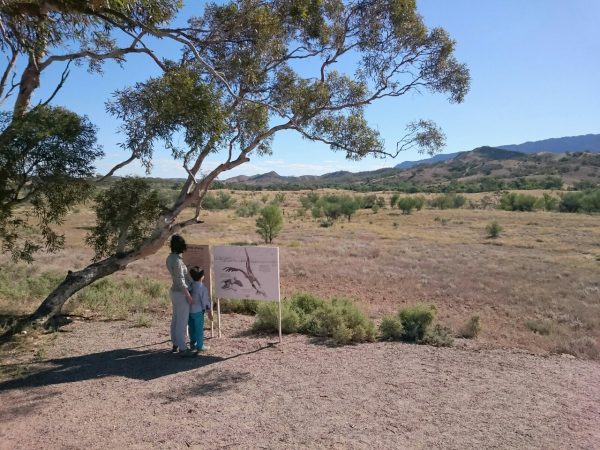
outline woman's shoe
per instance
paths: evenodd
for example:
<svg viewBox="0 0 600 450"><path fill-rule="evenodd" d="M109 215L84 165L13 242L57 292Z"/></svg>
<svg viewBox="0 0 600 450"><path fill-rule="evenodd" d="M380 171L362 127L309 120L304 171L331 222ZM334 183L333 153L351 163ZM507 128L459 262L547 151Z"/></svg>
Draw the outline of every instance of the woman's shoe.
<svg viewBox="0 0 600 450"><path fill-rule="evenodd" d="M179 351L178 346L174 345L173 344L172 351L170 352L175 353L177 353Z"/></svg>
<svg viewBox="0 0 600 450"><path fill-rule="evenodd" d="M186 350L178 352L177 355L181 357L191 357L196 355L197 354L188 349L186 349Z"/></svg>

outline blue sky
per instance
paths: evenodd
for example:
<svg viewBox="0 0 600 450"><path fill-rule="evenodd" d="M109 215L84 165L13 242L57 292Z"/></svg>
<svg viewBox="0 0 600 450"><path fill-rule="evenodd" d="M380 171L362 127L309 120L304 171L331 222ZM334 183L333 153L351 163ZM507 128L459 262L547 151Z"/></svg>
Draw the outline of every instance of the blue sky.
<svg viewBox="0 0 600 450"><path fill-rule="evenodd" d="M600 16L600 2L596 0L452 0L417 0L419 11L429 27L442 26L457 41L456 57L469 66L472 80L471 89L463 104L449 104L443 95L411 93L406 96L377 103L366 110L370 123L379 130L389 148L393 149L407 122L421 118L434 120L445 132L448 143L443 153L469 150L482 145L518 144L527 141L600 132L600 28L597 23ZM99 128L99 139L107 156L96 165L100 173L128 156L117 146L121 138L117 131L119 123L106 113L104 103L114 91L156 74L156 68L146 57L134 56L121 69L114 63L106 64L103 76L88 74L84 67L74 68L65 87L54 101L90 118ZM359 162L347 161L342 153L334 153L325 145L304 140L289 131L276 137L272 156L252 157L250 162L220 176L224 178L242 174L250 175L273 170L283 175L321 174L339 170L360 171L392 166L406 160L414 160L426 157L415 152L402 153L395 159L367 158ZM184 173L166 152L157 152L152 177L184 177ZM44 76L43 82L48 89L61 73L62 67L57 67ZM187 0L182 18L204 3L199 0ZM140 166L131 166L116 174L144 174ZM207 168L213 168L220 160L213 159ZM167 51L171 48L166 43L161 46ZM40 89L39 97L48 91Z"/></svg>

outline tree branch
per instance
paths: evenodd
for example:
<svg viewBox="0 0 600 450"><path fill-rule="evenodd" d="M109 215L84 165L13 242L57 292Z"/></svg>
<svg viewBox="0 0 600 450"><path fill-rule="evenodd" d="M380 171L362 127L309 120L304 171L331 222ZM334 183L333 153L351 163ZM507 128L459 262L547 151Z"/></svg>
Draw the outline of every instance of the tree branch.
<svg viewBox="0 0 600 450"><path fill-rule="evenodd" d="M113 175L116 171L132 162L136 159L137 159L137 155L136 152L132 152L131 156L128 159L117 164L106 174L96 181L96 183L98 183L102 182L109 177Z"/></svg>
<svg viewBox="0 0 600 450"><path fill-rule="evenodd" d="M69 60L61 76L61 79L51 96L43 103L42 102L41 106L45 106L49 104L63 86L70 72L68 71L69 67L72 60Z"/></svg>

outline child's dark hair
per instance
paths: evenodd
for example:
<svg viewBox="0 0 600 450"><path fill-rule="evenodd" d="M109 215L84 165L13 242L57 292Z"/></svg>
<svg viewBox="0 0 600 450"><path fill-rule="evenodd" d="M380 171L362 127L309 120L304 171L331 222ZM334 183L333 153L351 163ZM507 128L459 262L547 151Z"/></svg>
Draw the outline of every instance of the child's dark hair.
<svg viewBox="0 0 600 450"><path fill-rule="evenodd" d="M187 248L185 240L182 236L176 234L171 237L170 244L171 251L174 253L180 254L184 252Z"/></svg>
<svg viewBox="0 0 600 450"><path fill-rule="evenodd" d="M195 266L190 269L190 274L191 278L195 281L200 281L204 275L204 270L197 266Z"/></svg>

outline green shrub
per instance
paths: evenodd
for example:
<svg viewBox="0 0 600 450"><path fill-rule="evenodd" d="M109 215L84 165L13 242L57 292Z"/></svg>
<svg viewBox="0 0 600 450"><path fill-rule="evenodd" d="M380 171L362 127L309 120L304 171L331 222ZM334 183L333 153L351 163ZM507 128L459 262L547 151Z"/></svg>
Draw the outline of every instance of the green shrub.
<svg viewBox="0 0 600 450"><path fill-rule="evenodd" d="M252 200L252 201L245 200L236 208L236 215L240 217L251 217L257 215L261 208L260 202Z"/></svg>
<svg viewBox="0 0 600 450"><path fill-rule="evenodd" d="M470 339L476 338L481 330L481 323L479 315L473 315L466 321L460 329L458 335L460 337Z"/></svg>
<svg viewBox="0 0 600 450"><path fill-rule="evenodd" d="M487 237L490 238L497 238L503 230L502 226L496 221L493 221L486 226Z"/></svg>
<svg viewBox="0 0 600 450"><path fill-rule="evenodd" d="M428 328L422 341L422 343L438 347L444 347L451 346L453 342L452 333L450 328L439 324L435 324L432 328Z"/></svg>
<svg viewBox="0 0 600 450"><path fill-rule="evenodd" d="M536 208L537 201L536 197L530 195L513 193L514 192L504 193L500 200L500 208L504 210L511 211L532 211Z"/></svg>
<svg viewBox="0 0 600 450"><path fill-rule="evenodd" d="M335 343L340 344L351 342L375 341L375 326L349 299L338 299L334 298L329 302L324 302L322 306L314 311L310 317L306 325L306 331L310 334L317 336L328 337L332 337ZM351 332L351 336L350 340L346 342L342 339L346 332L344 328L348 328Z"/></svg>
<svg viewBox="0 0 600 450"><path fill-rule="evenodd" d="M257 307L256 320L253 326L254 331L277 332L279 331L278 322L278 304L273 302L260 302ZM286 334L295 333L299 331L300 323L300 319L296 311L292 309L289 302L283 301L282 304L282 332Z"/></svg>
<svg viewBox="0 0 600 450"><path fill-rule="evenodd" d="M417 304L416 305L405 308L400 311L398 316L404 329L403 340L411 342L418 342L422 341L428 328L435 318L436 310L433 305Z"/></svg>
<svg viewBox="0 0 600 450"><path fill-rule="evenodd" d="M553 211L557 210L559 202L559 199L547 193L543 193L543 197L541 200L541 204L542 208L546 211Z"/></svg>
<svg viewBox="0 0 600 450"><path fill-rule="evenodd" d="M385 316L382 321L379 328L380 334L382 340L390 340L397 341L402 339L404 333L404 329L400 320L398 316Z"/></svg>
<svg viewBox="0 0 600 450"><path fill-rule="evenodd" d="M397 203L398 207L402 212L404 214L411 214L412 210L416 208L417 201L412 197L401 197L403 198L398 199Z"/></svg>
<svg viewBox="0 0 600 450"><path fill-rule="evenodd" d="M435 197L428 202L431 207L435 208L444 209L461 208L466 202L466 198L462 195L453 193L449 193Z"/></svg>
<svg viewBox="0 0 600 450"><path fill-rule="evenodd" d="M282 333L293 333L297 332L314 336L330 338L338 345L361 342L375 341L375 325L348 299L333 299L327 302L309 294L296 294L290 299L284 299L282 303ZM253 328L258 331L278 332L278 305L274 303L260 303L257 310L257 318Z"/></svg>
<svg viewBox="0 0 600 450"><path fill-rule="evenodd" d="M397 193L393 193L390 199L390 204L391 208L394 208L396 206L397 202L400 197L401 196Z"/></svg>
<svg viewBox="0 0 600 450"><path fill-rule="evenodd" d="M581 210L587 213L600 212L600 189L595 191L586 191L581 199Z"/></svg>
<svg viewBox="0 0 600 450"><path fill-rule="evenodd" d="M206 194L202 201L202 208L209 210L223 210L232 208L235 204L235 200L230 194L223 191L219 191L216 196L210 192Z"/></svg>
<svg viewBox="0 0 600 450"><path fill-rule="evenodd" d="M420 195L418 196L413 197L414 206L417 211L421 211L424 206L426 202L426 198Z"/></svg>
<svg viewBox="0 0 600 450"><path fill-rule="evenodd" d="M574 213L578 212L581 208L581 201L583 197L584 193L582 192L570 192L563 195L559 203L559 211L562 212Z"/></svg>

